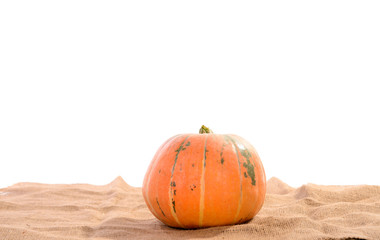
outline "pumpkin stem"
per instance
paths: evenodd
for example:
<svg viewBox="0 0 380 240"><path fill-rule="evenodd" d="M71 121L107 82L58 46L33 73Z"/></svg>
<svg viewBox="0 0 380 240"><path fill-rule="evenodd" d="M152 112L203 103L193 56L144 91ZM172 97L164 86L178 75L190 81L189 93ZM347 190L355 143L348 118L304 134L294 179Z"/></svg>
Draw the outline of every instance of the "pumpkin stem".
<svg viewBox="0 0 380 240"><path fill-rule="evenodd" d="M213 131L205 126L203 124L199 131L199 134L204 134L204 133L208 134L209 133L213 133Z"/></svg>

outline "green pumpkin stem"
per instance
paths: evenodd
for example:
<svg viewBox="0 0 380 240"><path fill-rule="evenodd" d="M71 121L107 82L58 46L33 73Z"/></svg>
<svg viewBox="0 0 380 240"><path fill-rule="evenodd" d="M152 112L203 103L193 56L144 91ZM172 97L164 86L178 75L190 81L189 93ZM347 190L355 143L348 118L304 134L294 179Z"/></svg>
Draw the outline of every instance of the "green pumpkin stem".
<svg viewBox="0 0 380 240"><path fill-rule="evenodd" d="M205 126L203 124L199 131L199 134L204 134L207 133L205 134L213 133L213 131Z"/></svg>

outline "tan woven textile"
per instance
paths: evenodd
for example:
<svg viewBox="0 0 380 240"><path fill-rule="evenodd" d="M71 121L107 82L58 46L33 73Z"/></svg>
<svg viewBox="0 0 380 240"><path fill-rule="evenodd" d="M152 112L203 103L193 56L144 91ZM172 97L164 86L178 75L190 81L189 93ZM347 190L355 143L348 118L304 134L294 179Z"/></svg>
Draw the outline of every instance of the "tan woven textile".
<svg viewBox="0 0 380 240"><path fill-rule="evenodd" d="M308 184L296 189L290 187L276 178L268 180L268 192L263 208L253 220L245 224L194 230L184 230L174 229L166 226L154 218L147 208L143 200L140 188L134 188L125 183L122 178L118 176L112 183L102 186L97 186L84 184L62 185L56 185L32 183L19 183L4 189L0 189L0 239L11 240L47 239L52 240L73 239L108 239L112 240L133 239L263 239L380 239L380 186L324 186Z"/></svg>

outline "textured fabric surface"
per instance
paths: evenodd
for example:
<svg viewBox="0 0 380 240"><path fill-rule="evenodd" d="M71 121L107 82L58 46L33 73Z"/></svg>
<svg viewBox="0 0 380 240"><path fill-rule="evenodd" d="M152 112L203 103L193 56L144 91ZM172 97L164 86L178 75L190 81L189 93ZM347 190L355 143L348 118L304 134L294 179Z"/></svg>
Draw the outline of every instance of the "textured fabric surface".
<svg viewBox="0 0 380 240"><path fill-rule="evenodd" d="M97 186L85 184L57 185L30 183L19 183L7 188L0 189L0 239L10 240L29 239L48 240L77 239L108 239L112 240L131 239L380 239L380 186L326 186L307 184L295 189L275 178L269 179L266 199L263 208L255 218L247 223L239 225L218 227L194 230L184 230L174 229L166 226L153 217L146 206L141 193L141 188L134 188L125 183L122 178L118 176L112 183L102 186Z"/></svg>

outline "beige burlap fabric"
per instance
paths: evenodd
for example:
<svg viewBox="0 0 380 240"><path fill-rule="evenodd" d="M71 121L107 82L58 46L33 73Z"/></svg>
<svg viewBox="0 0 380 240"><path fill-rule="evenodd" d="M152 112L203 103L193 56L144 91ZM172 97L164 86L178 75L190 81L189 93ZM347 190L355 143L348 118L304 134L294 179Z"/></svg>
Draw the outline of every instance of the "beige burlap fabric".
<svg viewBox="0 0 380 240"><path fill-rule="evenodd" d="M143 200L140 188L134 188L126 184L119 176L112 183L102 186L97 186L84 184L66 185L55 185L31 183L19 183L4 189L0 189L0 240L36 239L41 240L108 239L112 240L133 239L263 239L380 239L380 186L324 186L308 184L296 189L290 187L276 178L268 180L268 193L263 208L253 220L245 224L194 230L180 230L167 227L153 217L147 208Z"/></svg>

